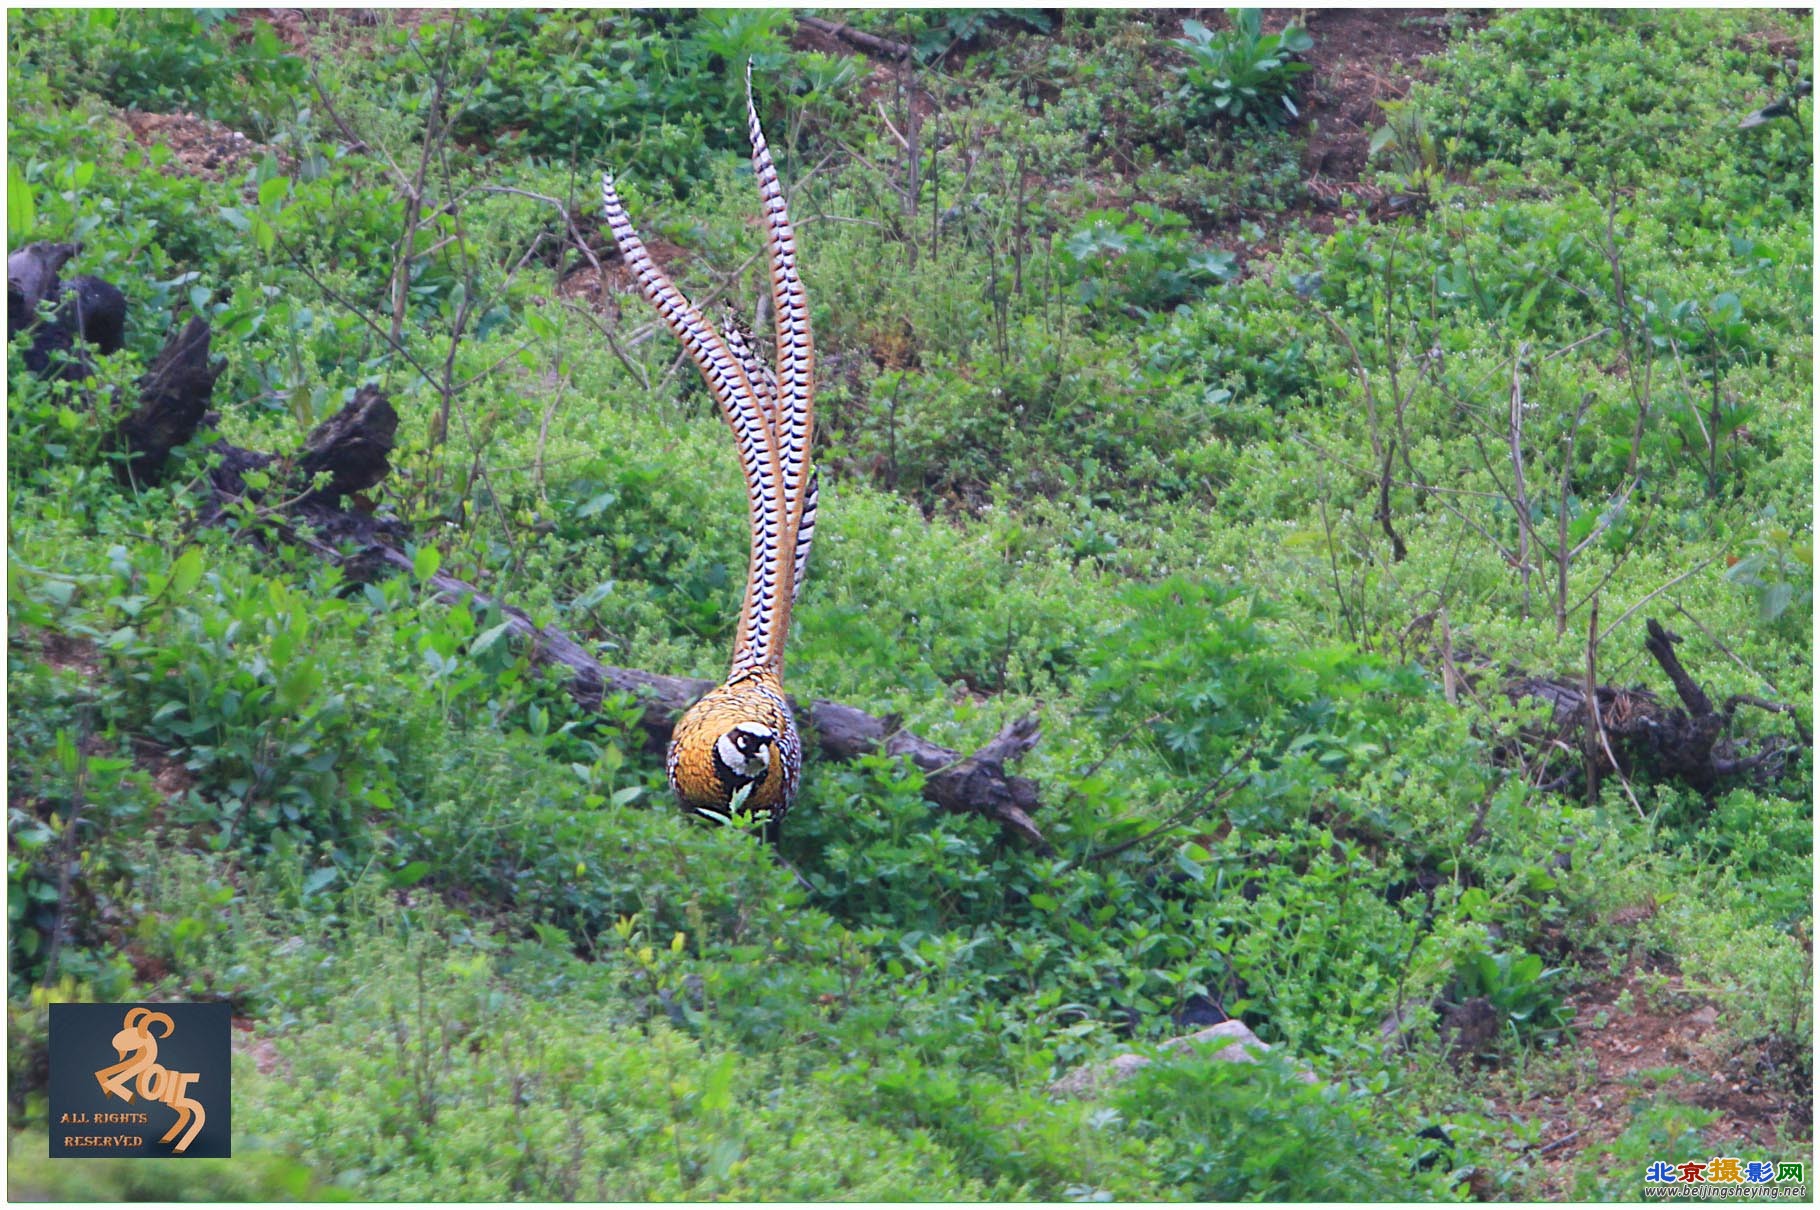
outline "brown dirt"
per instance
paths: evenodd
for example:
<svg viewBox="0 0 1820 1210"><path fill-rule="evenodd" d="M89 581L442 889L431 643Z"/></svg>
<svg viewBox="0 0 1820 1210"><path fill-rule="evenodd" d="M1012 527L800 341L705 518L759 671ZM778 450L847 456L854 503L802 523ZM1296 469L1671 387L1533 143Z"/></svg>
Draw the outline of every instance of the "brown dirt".
<svg viewBox="0 0 1820 1210"><path fill-rule="evenodd" d="M117 112L117 116L131 131L136 142L147 147L162 143L171 149L174 158L164 166L164 171L177 175L191 175L218 182L236 174L268 154L276 154L283 169L288 172L296 168L293 157L256 142L220 123L186 112L163 114L126 110Z"/></svg>
<svg viewBox="0 0 1820 1210"><path fill-rule="evenodd" d="M1586 1060L1577 1086L1498 1106L1500 1113L1516 1119L1541 1123L1541 1148L1546 1149L1542 1197L1558 1199L1571 1196L1575 1171L1607 1161L1609 1147L1631 1124L1634 1106L1656 1099L1701 1107L1721 1114L1709 1131L1714 1135L1745 1139L1768 1153L1792 1138L1811 1138L1812 1086L1788 1087L1793 1058L1760 1044L1729 1048L1718 1039L1722 1008L1688 989L1673 966L1638 964L1618 978L1587 987L1569 998L1575 1011L1577 1048ZM1618 1006L1628 992L1629 1008Z"/></svg>
<svg viewBox="0 0 1820 1210"><path fill-rule="evenodd" d="M280 1070L286 1078L292 1074L291 1064L280 1054L273 1040L258 1036L255 1021L245 1017L233 1017L232 1022L231 1045L235 1054L245 1054L251 1057L260 1075L268 1075Z"/></svg>
<svg viewBox="0 0 1820 1210"><path fill-rule="evenodd" d="M1459 34L1483 27L1490 15L1484 10L1367 9L1266 9L1262 28L1273 33L1298 20L1314 38L1314 46L1306 56L1313 69L1303 77L1300 130L1306 132L1304 201L1278 216L1236 214L1207 235L1211 245L1240 254L1242 264L1272 255L1281 245L1273 229L1262 243L1248 243L1237 233L1241 218L1260 219L1270 229L1296 225L1322 234L1334 231L1344 193L1378 213L1392 214L1420 200L1391 195L1360 179L1367 166L1370 139L1385 119L1378 101L1401 99L1424 74L1423 59L1441 52ZM862 106L902 126L899 85L909 67L861 54L868 70L861 85ZM1157 31L1157 65L1176 59L1165 43L1185 19L1194 18L1216 29L1229 25L1224 9L1136 11L1132 13ZM829 34L798 25L790 35L793 49L835 54L860 54L854 47ZM1090 173L1086 183L1097 192L1096 206L1116 208L1129 203L1131 189L1116 171L1110 176ZM936 108L926 88L917 94L917 113L926 118Z"/></svg>
<svg viewBox="0 0 1820 1210"><path fill-rule="evenodd" d="M40 650L45 663L60 670L77 670L85 680L92 682L98 678L101 670L99 653L96 644L90 639L46 631L40 641Z"/></svg>
<svg viewBox="0 0 1820 1210"><path fill-rule="evenodd" d="M1320 9L1307 12L1305 26L1315 43L1305 58L1312 66L1303 88L1302 127L1309 132L1304 164L1308 174L1339 181L1357 181L1365 168L1371 136L1385 121L1379 101L1402 99L1424 74L1422 60L1446 49L1454 29L1445 10L1401 9ZM1277 29L1302 15L1302 10L1265 10L1265 29ZM1484 16L1474 15L1466 28L1483 26Z"/></svg>
<svg viewBox="0 0 1820 1210"><path fill-rule="evenodd" d="M257 22L266 22L291 51L306 58L315 58L322 40L335 51L343 51L371 38L372 31L383 28L408 27L414 29L426 24L443 22L453 18L454 10L423 8L376 9L269 8L236 10L230 19L243 37L250 37Z"/></svg>
<svg viewBox="0 0 1820 1210"><path fill-rule="evenodd" d="M636 294L637 288L628 268L606 233L604 221L600 228L606 246L594 248L601 265L598 271L590 264L584 263L563 276L555 290L560 297L586 301L597 310L611 310L619 295ZM646 247L655 263L675 279L691 255L682 247L660 236L645 236ZM562 256L573 259L575 255L573 244L564 243Z"/></svg>
<svg viewBox="0 0 1820 1210"><path fill-rule="evenodd" d="M563 298L584 300L597 310L606 309L609 289L618 289L617 276L604 261L601 270L597 272L591 265L585 265L563 277L557 287L556 293Z"/></svg>
<svg viewBox="0 0 1820 1210"><path fill-rule="evenodd" d="M149 774L155 787L167 802L185 795L195 785L195 777L183 763L175 758L160 744L143 736L133 736L132 741L135 766Z"/></svg>

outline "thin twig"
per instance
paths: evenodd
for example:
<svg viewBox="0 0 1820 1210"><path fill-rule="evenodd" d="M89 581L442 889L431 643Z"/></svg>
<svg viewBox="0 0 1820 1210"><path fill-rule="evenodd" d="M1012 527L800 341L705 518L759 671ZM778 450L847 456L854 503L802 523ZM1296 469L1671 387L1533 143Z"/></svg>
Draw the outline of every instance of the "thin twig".
<svg viewBox="0 0 1820 1210"><path fill-rule="evenodd" d="M604 337L610 350L620 362L639 382L642 388L648 393L651 388L650 379L643 367L632 360L618 342L611 328L599 321L589 308L583 308L571 302L563 305L572 312L580 315Z"/></svg>
<svg viewBox="0 0 1820 1210"><path fill-rule="evenodd" d="M1245 780L1236 781L1229 786L1225 785L1228 777L1235 773L1256 754L1258 745L1253 743L1235 760L1229 763L1196 803L1173 816L1157 827L1132 839L1092 852L1067 866L1064 870L1099 861L1145 843L1157 836L1201 817L1227 800L1245 784Z"/></svg>
<svg viewBox="0 0 1820 1210"><path fill-rule="evenodd" d="M598 275L601 270L601 263L582 234L569 209L558 199L539 193L515 187L494 185L477 185L464 192L494 193L514 195L542 202L551 206L557 210L574 243Z"/></svg>
<svg viewBox="0 0 1820 1210"><path fill-rule="evenodd" d="M893 137L905 151L909 151L909 142L896 128L891 122L884 108L882 97L875 100L875 105L883 122ZM909 192L906 188L904 192Z"/></svg>
<svg viewBox="0 0 1820 1210"><path fill-rule="evenodd" d="M1765 676L1746 663L1711 630L1678 601L1675 606L1678 611L1691 622L1712 642L1741 668L1756 679L1774 694L1782 696L1778 687Z"/></svg>
<svg viewBox="0 0 1820 1210"><path fill-rule="evenodd" d="M1680 582L1700 572L1716 560L1717 556L1713 556L1655 589L1633 605L1599 635L1597 640L1601 641L1626 620L1654 598Z"/></svg>
<svg viewBox="0 0 1820 1210"><path fill-rule="evenodd" d="M1597 647L1601 637L1597 632L1598 616L1598 602L1596 598L1592 602L1589 616L1588 641L1586 663L1586 700L1591 720L1598 740L1622 788L1641 818L1647 821L1648 816L1642 807L1617 761L1601 718L1597 700L1596 667ZM1596 798L1596 781L1589 760L1589 805Z"/></svg>
<svg viewBox="0 0 1820 1210"><path fill-rule="evenodd" d="M426 382L434 382L434 375L409 350L401 341L395 340L387 330L379 325L361 309L317 276L297 250L281 237L277 236L277 242L290 256L294 266L306 276L332 301L360 319L421 375Z"/></svg>
<svg viewBox="0 0 1820 1210"><path fill-rule="evenodd" d="M1799 710L1787 704L1769 701L1754 695L1742 694L1734 694L1728 698L1721 712L1725 718L1728 728L1737 708L1741 705L1750 705L1768 712L1788 715L1805 745L1812 746L1811 734L1802 721Z"/></svg>
<svg viewBox="0 0 1820 1210"><path fill-rule="evenodd" d="M558 382L548 405L544 410L540 420L539 431L534 456L534 480L540 497L544 502L548 502L545 480L545 466L544 461L550 424L555 413L566 393L571 378L566 373Z"/></svg>
<svg viewBox="0 0 1820 1210"><path fill-rule="evenodd" d="M1531 505L1528 498L1523 456L1523 420L1524 404L1521 374L1523 361L1528 351L1528 344L1520 344L1512 361L1507 437L1511 462L1513 487L1512 504L1516 511L1519 529L1517 569L1522 583L1524 617L1528 616L1531 596L1530 579L1533 569L1529 560L1533 520Z"/></svg>
<svg viewBox="0 0 1820 1210"><path fill-rule="evenodd" d="M1546 1155L1566 1145L1579 1137L1581 1131L1577 1129L1545 1145L1535 1148L1535 1154L1540 1155Z"/></svg>
<svg viewBox="0 0 1820 1210"><path fill-rule="evenodd" d="M1130 727L1104 751L1101 757L1076 778L1076 786L1070 787L1069 794L1073 796L1079 793L1078 784L1092 778L1130 738L1143 728L1161 720L1167 716L1160 714L1154 714Z"/></svg>

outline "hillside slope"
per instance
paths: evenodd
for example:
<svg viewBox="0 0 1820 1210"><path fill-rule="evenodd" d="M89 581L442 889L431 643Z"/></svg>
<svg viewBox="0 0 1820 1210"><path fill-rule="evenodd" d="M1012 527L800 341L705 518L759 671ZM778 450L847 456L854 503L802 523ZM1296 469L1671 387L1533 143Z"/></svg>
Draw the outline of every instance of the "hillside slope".
<svg viewBox="0 0 1820 1210"><path fill-rule="evenodd" d="M448 23L401 14L22 10L9 20L8 243L81 242L71 266L125 291L127 345L60 379L27 371L27 334L8 357L9 1189L13 1196L957 1200L1637 1197L1650 1162L1726 1156L1812 1163L1812 108L1766 117L1811 71L1811 17L1781 12L1312 13L1297 74L1260 44L1294 16L1118 12L501 12ZM811 762L781 847L807 891L752 838L681 818L627 696L585 710L492 610L441 600L426 583L439 570L483 587L613 664L696 678L722 674L747 554L738 466L704 386L631 286L602 226L594 181L609 164L656 255L698 300L748 312L762 287L740 68L749 57L798 224L820 360L821 520L791 646L790 683L967 753L1032 712L1043 737L1017 768L1041 786L1044 854L980 817L931 811L918 770L882 757ZM226 998L235 1010L235 1160L64 1164L45 1158L48 1004ZM285 538L281 467L203 525L210 441L287 452L368 385L400 416L389 475L359 500L417 567L364 578ZM1713 704L1738 703L1714 752L1743 766L1694 783L1620 738L1609 756L1522 686L1602 684L1644 711L1683 705L1645 641L1653 617ZM215 416L159 480L123 482L113 433L151 359L191 316L213 328ZM1253 1066L1160 1045L1230 1017L1274 1048ZM1084 1099L1051 1094L1057 1077L1133 1049L1159 1061Z"/></svg>

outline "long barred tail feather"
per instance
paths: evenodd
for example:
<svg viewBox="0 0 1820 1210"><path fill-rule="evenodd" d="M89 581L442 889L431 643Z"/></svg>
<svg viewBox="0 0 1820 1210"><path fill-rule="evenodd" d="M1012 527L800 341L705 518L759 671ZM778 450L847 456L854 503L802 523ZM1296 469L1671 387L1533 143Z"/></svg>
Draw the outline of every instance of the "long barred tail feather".
<svg viewBox="0 0 1820 1210"><path fill-rule="evenodd" d="M722 328L729 348L743 366L776 430L783 421L778 412L778 389L775 371L754 350L751 343L751 334L730 306L723 316ZM793 605L799 599L813 541L819 486L819 469L811 466L800 521L796 532L792 592Z"/></svg>
<svg viewBox="0 0 1820 1210"><path fill-rule="evenodd" d="M761 358L753 347L753 334L732 307L728 306L724 309L722 327L729 350L742 365L781 447L784 436L778 412L778 383L775 369Z"/></svg>
<svg viewBox="0 0 1820 1210"><path fill-rule="evenodd" d="M810 473L800 526L796 540L792 594L793 604L799 599L813 541L819 490L819 468L813 468Z"/></svg>
<svg viewBox="0 0 1820 1210"><path fill-rule="evenodd" d="M609 173L602 176L602 195L607 223L640 288L699 368L735 437L748 489L751 536L751 562L729 679L730 683L761 669L779 670L794 601L800 589L812 540L818 483L809 463L813 434L813 345L806 294L798 272L796 242L776 168L764 137L752 89L752 63L747 62L746 80L752 161L761 197L776 344L776 370L757 356L745 331L730 321L723 337L653 262L626 213Z"/></svg>
<svg viewBox="0 0 1820 1210"><path fill-rule="evenodd" d="M748 581L735 644L731 677L780 663L793 594L783 588L786 562L794 575L795 502L786 494L777 434L742 361L650 257L618 197L611 174L602 174L604 215L619 248L642 291L699 368L733 434L748 489L751 552Z"/></svg>
<svg viewBox="0 0 1820 1210"><path fill-rule="evenodd" d="M790 525L800 528L804 519L813 427L813 375L814 353L807 296L798 272L796 240L777 172L762 130L752 88L752 65L749 59L746 72L749 130L754 171L761 196L764 234L769 255L778 369L778 442Z"/></svg>

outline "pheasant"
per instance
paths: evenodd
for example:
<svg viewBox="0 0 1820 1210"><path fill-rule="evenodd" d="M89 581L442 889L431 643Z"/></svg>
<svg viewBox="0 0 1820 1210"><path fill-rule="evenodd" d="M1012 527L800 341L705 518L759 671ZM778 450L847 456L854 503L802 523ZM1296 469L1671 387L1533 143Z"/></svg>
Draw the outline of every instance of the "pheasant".
<svg viewBox="0 0 1820 1210"><path fill-rule="evenodd" d="M798 790L802 743L782 684L783 650L796 596L800 591L813 538L819 484L809 454L813 431L813 346L806 294L798 274L795 236L753 99L750 62L746 82L752 162L760 193L775 325L776 367L759 359L742 327L730 322L723 336L654 263L629 219L609 173L602 176L603 209L614 239L640 289L698 367L733 435L747 488L750 537L749 570L727 679L688 709L674 728L666 762L669 783L683 810L722 825L744 810L763 820L765 838L774 845Z"/></svg>

